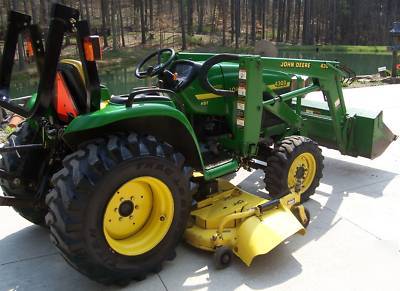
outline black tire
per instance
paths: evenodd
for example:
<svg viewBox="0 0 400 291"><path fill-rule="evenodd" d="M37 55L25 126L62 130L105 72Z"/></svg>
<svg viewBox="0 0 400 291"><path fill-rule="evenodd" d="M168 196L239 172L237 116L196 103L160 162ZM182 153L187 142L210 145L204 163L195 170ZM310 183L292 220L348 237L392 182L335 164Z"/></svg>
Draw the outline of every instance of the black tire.
<svg viewBox="0 0 400 291"><path fill-rule="evenodd" d="M74 153L66 157L63 162L64 168L53 176L53 182L55 189L45 198L50 210L45 220L50 228L52 242L57 246L66 260L76 269L90 278L104 284L125 284L131 280L143 280L148 273L160 271L164 260L172 260L175 256L175 249L181 238L186 226L191 207L192 197L196 189L196 184L191 182L192 169L185 165L185 159L183 155L177 152L168 144L158 141L152 136L141 137L133 133L128 135L119 135L97 140L87 144ZM113 193L124 183L136 177L149 176L158 178L166 184L172 192L174 203L174 213L172 223L167 233L160 243L148 252L134 256L121 255L113 250L108 244L103 231L103 215L105 208Z"/></svg>
<svg viewBox="0 0 400 291"><path fill-rule="evenodd" d="M309 200L310 196L314 194L316 189L319 185L321 179L323 175L322 172L324 167L322 154L318 144L309 138L301 136L290 136L277 143L270 155L266 158L267 166L265 172L265 179L266 189L272 198L279 198L290 192L288 181L289 169L296 158L303 153L310 153L316 161L316 170L312 182L307 189L302 189L303 193L301 195L301 203Z"/></svg>
<svg viewBox="0 0 400 291"><path fill-rule="evenodd" d="M214 255L214 262L216 269L224 269L230 266L230 265L232 261L233 254L232 250L227 247L223 246L216 248Z"/></svg>
<svg viewBox="0 0 400 291"><path fill-rule="evenodd" d="M7 152L1 154L2 158L0 160L0 169L4 170L19 177L19 178L12 181L1 179L1 185L4 195L22 198L31 198L37 195L41 177L38 176L40 167L44 161L46 156L46 152L41 150L37 150L33 151ZM24 122L18 129L9 136L5 145L7 147L36 143L41 143L41 137L39 129L35 129L29 122ZM44 225L47 210L42 208L17 208L13 208L23 217L35 224L40 225ZM43 194L48 192L49 181L47 181ZM40 198L44 201L44 197Z"/></svg>

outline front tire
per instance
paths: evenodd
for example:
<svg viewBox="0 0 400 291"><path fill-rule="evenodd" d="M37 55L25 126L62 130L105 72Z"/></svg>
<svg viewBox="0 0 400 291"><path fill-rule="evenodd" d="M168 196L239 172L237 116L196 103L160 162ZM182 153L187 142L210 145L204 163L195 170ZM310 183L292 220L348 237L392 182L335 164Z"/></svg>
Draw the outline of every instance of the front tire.
<svg viewBox="0 0 400 291"><path fill-rule="evenodd" d="M191 183L192 169L185 165L183 155L175 151L170 145L157 141L153 136L140 137L134 133L127 136L114 136L88 144L64 159L64 168L53 177L55 188L48 196L46 200L50 210L45 219L50 227L52 240L69 263L76 269L90 278L104 284L123 284L133 279L139 280L144 279L147 273L160 271L162 262L175 256L175 249L181 238L188 219L195 184Z"/></svg>
<svg viewBox="0 0 400 291"><path fill-rule="evenodd" d="M301 196L301 203L309 200L310 196L314 194L316 189L319 185L322 176L323 164L323 157L318 144L309 138L301 136L290 136L277 143L275 147L266 160L267 166L265 173L265 179L266 189L273 198L279 198L291 192L298 192Z"/></svg>

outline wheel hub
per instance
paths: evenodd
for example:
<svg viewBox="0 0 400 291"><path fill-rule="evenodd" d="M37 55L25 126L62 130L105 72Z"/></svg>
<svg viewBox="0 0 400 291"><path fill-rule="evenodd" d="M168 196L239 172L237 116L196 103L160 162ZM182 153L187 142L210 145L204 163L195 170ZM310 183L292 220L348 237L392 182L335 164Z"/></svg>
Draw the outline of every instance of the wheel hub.
<svg viewBox="0 0 400 291"><path fill-rule="evenodd" d="M119 214L123 217L127 217L132 215L134 208L134 203L130 200L124 200L120 205L118 210Z"/></svg>
<svg viewBox="0 0 400 291"><path fill-rule="evenodd" d="M104 213L103 222L103 230L105 238L112 250L123 255L133 256L142 254L147 252L159 244L167 233L172 223L174 215L174 202L172 194L167 185L160 180L153 177L146 176L135 178L125 183L111 196Z"/></svg>
<svg viewBox="0 0 400 291"><path fill-rule="evenodd" d="M306 168L305 170L304 165L303 165L299 167L298 166L295 176L295 178L299 180L299 179L303 179L305 175L306 171Z"/></svg>
<svg viewBox="0 0 400 291"><path fill-rule="evenodd" d="M288 186L290 190L301 194L308 190L312 184L314 180L316 173L316 161L313 155L308 152L304 152L296 157L293 161L290 167L288 175Z"/></svg>

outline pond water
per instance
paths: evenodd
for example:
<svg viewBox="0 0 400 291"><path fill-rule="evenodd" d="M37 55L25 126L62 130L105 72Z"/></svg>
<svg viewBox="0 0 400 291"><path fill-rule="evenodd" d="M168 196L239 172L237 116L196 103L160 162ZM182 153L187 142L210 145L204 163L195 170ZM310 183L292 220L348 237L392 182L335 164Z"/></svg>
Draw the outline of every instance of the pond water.
<svg viewBox="0 0 400 291"><path fill-rule="evenodd" d="M378 67L385 66L389 69L391 68L391 55L359 54L322 53L287 51L280 51L280 57L291 58L317 59L330 60L338 60L355 71L358 75L371 74L376 73ZM140 86L145 86L145 82L142 80L138 80L134 75L134 66L130 65L122 65L118 67L108 68L103 68L99 64L99 70L101 83L107 86L112 94L122 94L131 92L132 88ZM32 76L31 78L22 80L16 79L12 81L11 95L13 98L30 95L37 90L38 79Z"/></svg>
<svg viewBox="0 0 400 291"><path fill-rule="evenodd" d="M122 66L110 68L102 68L100 65L98 69L99 72L101 83L108 87L111 93L116 95L119 94L123 94L131 92L134 87L145 86L146 82L142 80L137 79L134 74L134 69L133 65L127 66L120 65ZM32 76L28 79L23 79L16 78L11 80L11 94L12 98L15 98L25 96L29 96L37 90L38 84L38 80L37 76Z"/></svg>

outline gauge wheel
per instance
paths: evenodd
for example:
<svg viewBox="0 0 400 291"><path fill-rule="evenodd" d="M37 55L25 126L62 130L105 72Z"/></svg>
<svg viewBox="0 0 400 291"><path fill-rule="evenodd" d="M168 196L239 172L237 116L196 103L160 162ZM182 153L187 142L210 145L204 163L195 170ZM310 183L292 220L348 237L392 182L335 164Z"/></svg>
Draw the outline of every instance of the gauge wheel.
<svg viewBox="0 0 400 291"><path fill-rule="evenodd" d="M266 189L271 197L276 198L280 198L290 192L295 192L301 194L301 203L309 200L310 196L314 194L316 189L319 185L322 176L323 164L323 157L318 144L309 138L301 136L290 136L277 143L275 147L267 158L267 166L265 172L265 179Z"/></svg>
<svg viewBox="0 0 400 291"><path fill-rule="evenodd" d="M11 181L5 179L1 179L1 187L4 195L20 198L32 198L37 197L40 183L40 179L46 179L43 184L45 188L42 192L47 194L50 179L39 177L38 170L46 159L46 152L43 150L37 150L33 151L13 151L2 153L0 161L0 169L18 177ZM38 144L42 143L41 138L40 131L28 122L23 122L8 138L5 147L10 147L29 144ZM47 209L39 206L40 202L37 207L32 207L28 208L22 207L14 207L14 210L27 220L33 223L41 226L45 225L45 216L47 213ZM44 197L38 199L44 204Z"/></svg>
<svg viewBox="0 0 400 291"><path fill-rule="evenodd" d="M196 189L195 184L191 182L192 169L186 165L184 156L176 151L169 144L159 141L151 136L141 136L131 134L111 137L89 143L63 160L64 168L53 176L54 189L46 199L49 209L46 221L50 228L51 238L68 262L79 271L94 280L104 284L116 284L123 285L132 280L143 280L148 273L160 272L163 261L175 258L175 249L183 234L190 212L192 197Z"/></svg>
<svg viewBox="0 0 400 291"><path fill-rule="evenodd" d="M232 250L227 247L223 246L219 247L217 247L214 254L214 262L216 269L224 269L231 265L233 254Z"/></svg>

